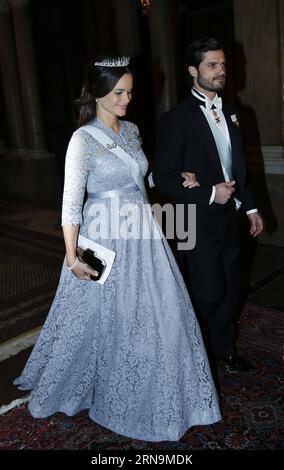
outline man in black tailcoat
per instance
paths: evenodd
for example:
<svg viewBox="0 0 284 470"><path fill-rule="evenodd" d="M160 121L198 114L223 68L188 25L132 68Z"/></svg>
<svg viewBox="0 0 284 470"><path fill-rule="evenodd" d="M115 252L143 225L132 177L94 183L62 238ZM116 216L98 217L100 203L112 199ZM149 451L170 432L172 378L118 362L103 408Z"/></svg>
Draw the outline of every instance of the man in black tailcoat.
<svg viewBox="0 0 284 470"><path fill-rule="evenodd" d="M214 38L202 38L190 44L187 51L187 67L194 85L185 100L163 116L160 125L156 158L154 164L153 178L157 190L169 196L175 203L196 204L196 244L194 249L179 252L181 263L189 280L189 289L194 306L202 327L206 346L210 356L224 361L232 369L242 371L253 370L253 365L237 354L235 345L236 335L236 306L239 253L238 209L245 210L250 223L250 234L255 237L263 230L263 221L257 209L249 186L240 132L236 115L226 109L217 93L224 88L226 77L226 64L223 46ZM181 173L185 171L195 172L199 185L191 189L184 187Z"/></svg>

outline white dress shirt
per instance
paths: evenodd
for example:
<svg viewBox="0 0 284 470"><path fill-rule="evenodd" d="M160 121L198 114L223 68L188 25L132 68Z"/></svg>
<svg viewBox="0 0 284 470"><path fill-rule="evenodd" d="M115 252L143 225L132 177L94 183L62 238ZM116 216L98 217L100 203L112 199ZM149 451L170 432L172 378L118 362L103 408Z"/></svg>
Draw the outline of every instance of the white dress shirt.
<svg viewBox="0 0 284 470"><path fill-rule="evenodd" d="M230 147L231 147L231 143L230 136L226 120L222 110L222 98L216 94L213 100L211 100L205 95L194 88L192 88L191 93L197 98L201 101L203 101L205 105L199 105L203 113L208 116L221 131L224 135ZM227 182L230 181L228 174L224 166L220 160L225 181ZM209 205L213 203L216 193L216 188L217 187L213 186L211 196L209 201ZM235 199L236 207L237 211L241 206L241 202L236 198ZM252 209L247 211L247 215L259 211L256 209Z"/></svg>

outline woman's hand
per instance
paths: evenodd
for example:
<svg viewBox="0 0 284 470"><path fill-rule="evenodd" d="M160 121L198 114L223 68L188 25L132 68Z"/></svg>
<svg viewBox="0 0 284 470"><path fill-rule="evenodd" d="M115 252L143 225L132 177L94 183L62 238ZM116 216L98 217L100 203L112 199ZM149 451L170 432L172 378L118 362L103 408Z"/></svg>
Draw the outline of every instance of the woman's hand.
<svg viewBox="0 0 284 470"><path fill-rule="evenodd" d="M79 224L75 225L63 225L64 238L66 249L66 260L67 268L72 271L72 272L78 279L83 280L91 280L91 275L97 278L98 274L97 271L93 270L86 264L78 259L76 251L76 247L79 229Z"/></svg>
<svg viewBox="0 0 284 470"><path fill-rule="evenodd" d="M98 272L89 267L88 265L78 260L78 264L72 269L72 273L79 279L82 280L92 280L90 276L98 277ZM68 263L67 266L69 265L70 266Z"/></svg>
<svg viewBox="0 0 284 470"><path fill-rule="evenodd" d="M200 185L196 178L196 177L195 173L189 172L182 172L181 175L186 180L182 183L185 188L187 188L191 189L195 187L199 187Z"/></svg>

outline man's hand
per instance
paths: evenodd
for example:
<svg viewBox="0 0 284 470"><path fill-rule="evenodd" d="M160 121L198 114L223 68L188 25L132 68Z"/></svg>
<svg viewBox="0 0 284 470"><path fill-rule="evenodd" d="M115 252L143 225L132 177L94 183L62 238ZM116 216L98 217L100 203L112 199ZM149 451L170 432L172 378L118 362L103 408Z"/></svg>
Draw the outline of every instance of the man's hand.
<svg viewBox="0 0 284 470"><path fill-rule="evenodd" d="M262 217L261 216L258 212L256 212L247 215L250 221L251 225L250 230L250 234L254 237L258 236L263 230L264 226Z"/></svg>
<svg viewBox="0 0 284 470"><path fill-rule="evenodd" d="M235 188L233 187L235 183L235 181L231 181L227 182L223 182L216 185L215 186L216 191L214 201L215 202L219 204L224 204L228 202L232 195L235 192Z"/></svg>
<svg viewBox="0 0 284 470"><path fill-rule="evenodd" d="M200 185L196 178L196 177L195 173L191 172L183 172L181 173L182 177L186 180L183 182L183 186L188 188L191 189L195 187L199 187Z"/></svg>

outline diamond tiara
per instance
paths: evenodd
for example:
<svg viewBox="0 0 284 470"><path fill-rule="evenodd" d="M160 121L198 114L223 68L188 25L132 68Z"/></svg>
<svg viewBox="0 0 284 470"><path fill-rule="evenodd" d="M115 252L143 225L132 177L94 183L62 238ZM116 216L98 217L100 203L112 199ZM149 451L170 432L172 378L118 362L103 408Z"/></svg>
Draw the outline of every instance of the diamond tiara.
<svg viewBox="0 0 284 470"><path fill-rule="evenodd" d="M124 67L128 65L129 65L130 57L128 56L124 56L114 59L105 59L101 61L97 62L94 63L95 66L108 67Z"/></svg>

